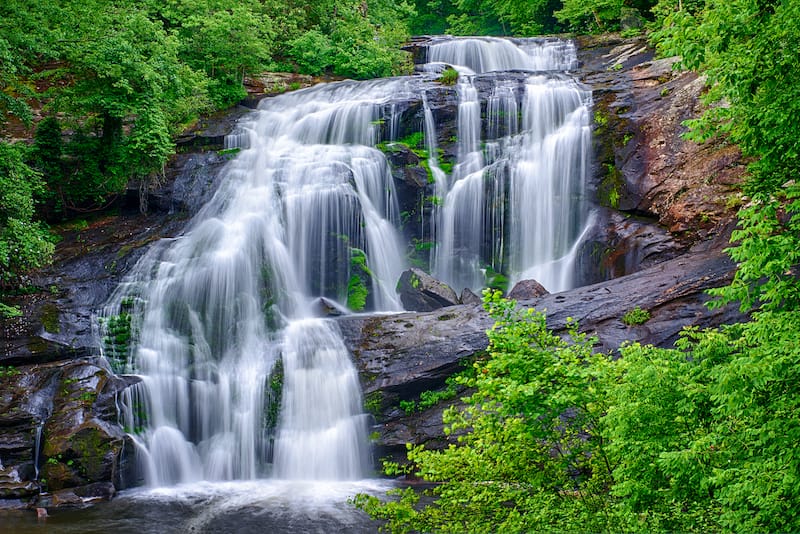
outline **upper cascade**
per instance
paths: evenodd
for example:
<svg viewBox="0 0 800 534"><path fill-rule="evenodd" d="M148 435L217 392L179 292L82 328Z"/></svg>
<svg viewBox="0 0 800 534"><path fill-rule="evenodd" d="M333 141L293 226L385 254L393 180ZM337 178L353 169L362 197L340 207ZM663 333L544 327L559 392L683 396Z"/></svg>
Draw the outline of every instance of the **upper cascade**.
<svg viewBox="0 0 800 534"><path fill-rule="evenodd" d="M521 39L513 40L490 37L467 37L463 38L436 39L428 47L427 62L445 63L457 67L464 67L477 74L491 72L520 70L525 71L568 71L577 67L577 51L573 42L559 39Z"/></svg>

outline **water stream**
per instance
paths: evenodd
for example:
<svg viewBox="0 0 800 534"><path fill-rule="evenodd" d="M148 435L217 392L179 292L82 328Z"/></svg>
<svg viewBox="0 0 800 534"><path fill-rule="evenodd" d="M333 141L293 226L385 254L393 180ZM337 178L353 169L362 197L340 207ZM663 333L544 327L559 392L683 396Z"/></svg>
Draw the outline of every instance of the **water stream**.
<svg viewBox="0 0 800 534"><path fill-rule="evenodd" d="M225 169L219 190L180 236L153 245L104 311L106 325L119 316L130 322L131 342L127 354L105 353L120 371L141 376L141 383L128 389L120 401L122 422L136 440L142 478L150 488L201 488L204 484L246 480L355 481L371 475L371 461L357 373L334 321L314 316L316 299L324 297L341 305L383 311L403 309L394 286L408 263L409 241L404 229L394 178L385 151L409 123L403 102L420 101L418 131L424 132L432 195L438 198L425 225L434 241L428 260L431 272L457 289L484 287L488 271L504 272L512 282L533 276L553 292L572 286L574 253L588 222L583 199L589 148L589 93L563 73L576 65L573 44L556 40L517 40L487 39L447 39L429 48L429 61L451 64L458 70L457 158L447 174L438 160L439 136L429 98L440 87L434 74L361 82L337 82L266 99L226 142L235 156ZM486 74L501 71L516 71L514 80Z"/></svg>

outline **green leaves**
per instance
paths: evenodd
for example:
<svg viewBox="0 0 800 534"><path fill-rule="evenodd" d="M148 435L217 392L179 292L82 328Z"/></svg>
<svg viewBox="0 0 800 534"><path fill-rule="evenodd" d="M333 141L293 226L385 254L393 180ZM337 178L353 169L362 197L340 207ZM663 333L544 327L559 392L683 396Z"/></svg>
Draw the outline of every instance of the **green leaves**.
<svg viewBox="0 0 800 534"><path fill-rule="evenodd" d="M430 493L436 500L423 506L413 489L397 490L386 502L362 495L354 502L374 517L384 519L392 532L528 532L645 531L649 532L796 531L800 526L793 504L800 500L800 453L795 445L800 437L800 349L795 338L800 330L800 314L795 311L758 312L752 322L703 331L687 329L673 350L628 343L621 348L619 359L592 353L593 339L579 332L572 322L564 339L547 330L544 315L502 299L498 292L485 292L485 306L496 322L489 332L488 358L475 364L475 375L459 381L475 390L463 408L450 408L443 418L451 435L459 436L459 445L438 451L409 446L408 459L418 477L437 484Z"/></svg>
<svg viewBox="0 0 800 534"><path fill-rule="evenodd" d="M29 271L49 262L55 248L45 224L34 221L35 207L34 200L42 191L41 176L24 163L25 146L0 141L0 289L10 287Z"/></svg>

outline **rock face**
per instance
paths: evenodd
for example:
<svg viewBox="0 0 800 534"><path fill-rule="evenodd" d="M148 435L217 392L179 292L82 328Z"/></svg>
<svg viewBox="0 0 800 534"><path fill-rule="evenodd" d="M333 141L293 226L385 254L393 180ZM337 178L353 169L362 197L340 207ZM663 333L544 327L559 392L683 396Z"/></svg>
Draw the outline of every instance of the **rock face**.
<svg viewBox="0 0 800 534"><path fill-rule="evenodd" d="M599 168L597 190L601 203L623 212L653 219L669 231L679 244L687 245L714 234L732 218L732 208L741 202L736 188L745 171L739 148L726 144L722 139L699 144L683 138L688 129L682 122L697 117L702 111L701 96L704 90L704 80L695 74L674 69L677 58L653 59L653 52L641 38L625 39L606 37L579 39L582 81L592 87L594 100L596 156Z"/></svg>
<svg viewBox="0 0 800 534"><path fill-rule="evenodd" d="M345 317L338 320L342 333L361 373L363 390L376 419L376 430L381 436L378 442L386 454L403 454L405 441L424 443L432 439L439 444L443 443L441 436L429 437L432 422L441 417L441 407L418 414L407 415L398 408L400 401L414 401L422 391L442 388L446 378L463 367L472 357L485 351L488 341L486 334L493 322L481 307L462 305L425 313L403 313L389 316ZM663 347L671 346L685 326L711 327L743 319L734 306L711 310L705 306L707 289L724 285L731 280L735 266L718 248L701 249L688 255L624 277L556 294L548 294L519 303L546 312L548 327L558 332L566 331L567 317L577 320L582 330L594 333L598 338L597 351L614 351L626 340L648 343ZM650 311L651 319L641 326L628 326L621 321L625 313L637 306Z"/></svg>
<svg viewBox="0 0 800 534"><path fill-rule="evenodd" d="M430 311L440 308L454 305L459 303L459 299L450 287L417 268L412 268L402 273L397 285L397 291L405 309L416 311Z"/></svg>
<svg viewBox="0 0 800 534"><path fill-rule="evenodd" d="M95 358L81 358L73 360L6 368L0 388L0 498L26 500L36 497L42 489L51 491L57 500L60 491L69 488L68 492L81 498L108 497L133 482L130 468L125 459L132 449L132 441L116 423L115 395L130 384L132 380L115 376L105 363Z"/></svg>

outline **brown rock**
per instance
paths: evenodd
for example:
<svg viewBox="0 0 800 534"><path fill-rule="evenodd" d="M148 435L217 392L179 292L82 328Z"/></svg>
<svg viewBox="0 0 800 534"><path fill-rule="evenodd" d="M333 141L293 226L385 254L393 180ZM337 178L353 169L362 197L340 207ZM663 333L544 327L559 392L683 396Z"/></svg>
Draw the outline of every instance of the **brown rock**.
<svg viewBox="0 0 800 534"><path fill-rule="evenodd" d="M540 283L532 279L527 280L522 280L516 284L508 294L508 298L517 300L524 299L531 299L543 296L549 294L549 293Z"/></svg>

